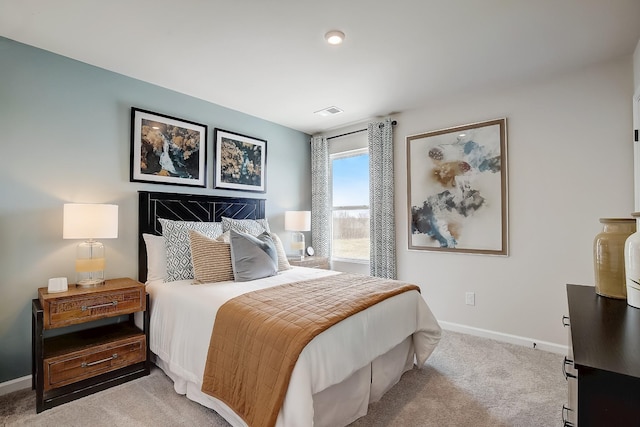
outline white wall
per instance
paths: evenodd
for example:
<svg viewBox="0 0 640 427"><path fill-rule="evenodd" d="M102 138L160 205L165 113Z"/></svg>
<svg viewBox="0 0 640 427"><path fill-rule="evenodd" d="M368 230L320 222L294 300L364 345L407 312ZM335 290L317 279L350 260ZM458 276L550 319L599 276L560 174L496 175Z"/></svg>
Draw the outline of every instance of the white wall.
<svg viewBox="0 0 640 427"><path fill-rule="evenodd" d="M599 217L629 217L634 207L633 198L632 115L630 101L633 91L632 57L627 57L539 83L493 93L470 93L463 98L437 102L433 106L401 113L393 117L399 122L394 132L395 144L397 246L399 279L418 283L438 320L561 345L567 345L566 331L561 325L561 318L567 311L565 283L593 284L593 239L600 230ZM509 196L509 236L510 256L504 257L407 250L406 136L418 133L502 117L507 117ZM465 291L476 292L476 306L464 305Z"/></svg>
<svg viewBox="0 0 640 427"><path fill-rule="evenodd" d="M633 61L634 65L633 64L634 72L634 86L636 89L636 93L640 93L640 40L639 40L634 53L633 57Z"/></svg>
<svg viewBox="0 0 640 427"><path fill-rule="evenodd" d="M633 58L634 84L635 91L634 93L632 102L633 106L633 127L637 132L640 128L640 40L639 40L634 53ZM635 201L634 208L636 212L640 211L640 146L639 148L640 141L634 141L634 171Z"/></svg>

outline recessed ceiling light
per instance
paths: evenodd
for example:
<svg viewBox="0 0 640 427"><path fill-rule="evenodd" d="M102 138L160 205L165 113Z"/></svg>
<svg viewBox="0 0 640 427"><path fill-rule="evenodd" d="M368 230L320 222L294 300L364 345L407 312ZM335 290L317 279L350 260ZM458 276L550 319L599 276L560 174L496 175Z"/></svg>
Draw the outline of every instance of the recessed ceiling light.
<svg viewBox="0 0 640 427"><path fill-rule="evenodd" d="M335 30L331 30L333 31L330 31L325 34L325 38L329 44L335 45L340 44L342 43L345 37L345 34L341 31Z"/></svg>

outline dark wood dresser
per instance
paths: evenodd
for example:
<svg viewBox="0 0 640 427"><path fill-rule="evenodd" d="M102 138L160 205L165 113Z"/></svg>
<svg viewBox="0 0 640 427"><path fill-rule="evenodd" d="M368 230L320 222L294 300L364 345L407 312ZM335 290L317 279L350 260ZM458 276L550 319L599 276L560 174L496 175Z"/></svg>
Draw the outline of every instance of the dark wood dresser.
<svg viewBox="0 0 640 427"><path fill-rule="evenodd" d="M569 406L563 415L565 426L640 426L640 310L627 305L626 300L622 300L603 297L596 294L594 287L568 284L567 289L569 316L566 325L570 327L569 354L565 361L564 371L569 381ZM577 398L572 405L572 394L577 392Z"/></svg>

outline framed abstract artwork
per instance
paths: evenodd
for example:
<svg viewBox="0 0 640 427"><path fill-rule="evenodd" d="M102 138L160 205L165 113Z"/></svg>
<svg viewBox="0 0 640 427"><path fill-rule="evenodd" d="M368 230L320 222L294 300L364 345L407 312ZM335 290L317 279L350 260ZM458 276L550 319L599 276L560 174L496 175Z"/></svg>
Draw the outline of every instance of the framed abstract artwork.
<svg viewBox="0 0 640 427"><path fill-rule="evenodd" d="M220 129L215 129L215 159L214 188L243 191L266 192L266 171L267 141L260 139Z"/></svg>
<svg viewBox="0 0 640 427"><path fill-rule="evenodd" d="M489 121L433 131L407 137L407 172L409 227L408 232L408 249L498 255L508 255L507 216L507 162L506 117Z"/></svg>
<svg viewBox="0 0 640 427"><path fill-rule="evenodd" d="M130 181L205 187L207 171L206 166L206 156L207 126L202 124L132 107L131 114L131 168Z"/></svg>

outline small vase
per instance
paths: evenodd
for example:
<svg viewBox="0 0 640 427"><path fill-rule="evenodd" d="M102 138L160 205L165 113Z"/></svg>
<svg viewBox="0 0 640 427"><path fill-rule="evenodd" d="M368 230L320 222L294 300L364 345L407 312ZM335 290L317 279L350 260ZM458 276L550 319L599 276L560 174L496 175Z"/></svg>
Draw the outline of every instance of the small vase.
<svg viewBox="0 0 640 427"><path fill-rule="evenodd" d="M640 232L636 231L626 239L624 253L625 251L625 267L626 281L627 301L628 305L636 308L640 308ZM632 215L636 220L640 224L640 211L632 214ZM639 229L637 224L635 229Z"/></svg>
<svg viewBox="0 0 640 427"><path fill-rule="evenodd" d="M625 267L625 243L627 239L631 234L636 232L636 220L632 218L601 218L599 222L603 224L603 230L594 238L594 246L595 288L597 294L606 297L621 299L627 299L627 293Z"/></svg>

